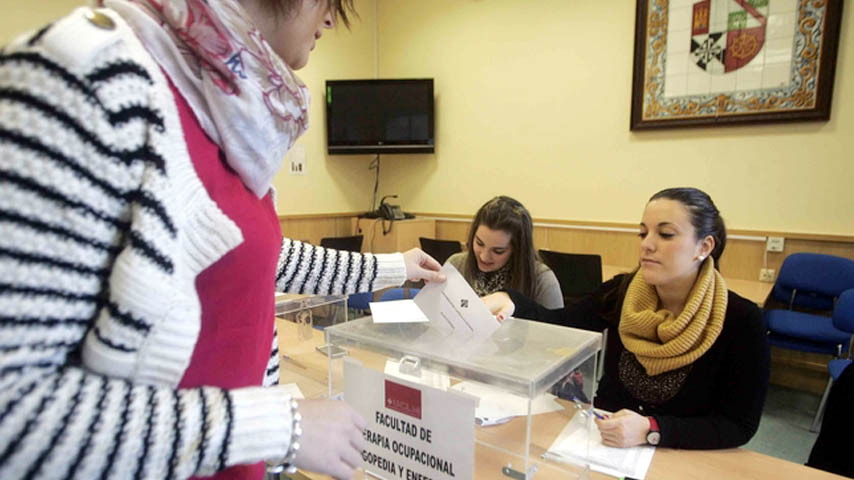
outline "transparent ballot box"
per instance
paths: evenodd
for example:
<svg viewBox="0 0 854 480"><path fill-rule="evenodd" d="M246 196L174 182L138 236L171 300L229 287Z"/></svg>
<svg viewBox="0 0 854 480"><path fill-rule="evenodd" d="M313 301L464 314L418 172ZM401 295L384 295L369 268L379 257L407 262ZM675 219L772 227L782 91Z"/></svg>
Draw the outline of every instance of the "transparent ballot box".
<svg viewBox="0 0 854 480"><path fill-rule="evenodd" d="M458 338L441 331L430 323L373 323L371 316L325 328L326 345L338 352L344 352L343 356L326 355L329 366L329 395L341 395L347 382L344 372L355 372L346 362L382 373L387 391L389 378L401 378L425 388L457 392L476 399L474 418L468 417L468 428L474 427L473 478L513 478L518 479L589 478L588 454L591 432L598 431L592 419L595 414L590 404L596 388L598 354L602 346L602 333L593 332L513 318L508 319L488 338ZM548 451L559 437L572 439L573 453L556 454ZM370 477L407 479L407 475L371 471ZM351 380L346 400L353 405ZM355 395L376 396L366 388ZM452 478L433 475L415 478ZM447 418L461 418L450 413Z"/></svg>
<svg viewBox="0 0 854 480"><path fill-rule="evenodd" d="M291 384L307 399L327 398L329 394L328 368L329 364L325 355L323 328L342 323L347 320L347 296L342 294L326 295L313 295L279 294L276 298L275 310L278 337L280 372L279 378L280 384Z"/></svg>

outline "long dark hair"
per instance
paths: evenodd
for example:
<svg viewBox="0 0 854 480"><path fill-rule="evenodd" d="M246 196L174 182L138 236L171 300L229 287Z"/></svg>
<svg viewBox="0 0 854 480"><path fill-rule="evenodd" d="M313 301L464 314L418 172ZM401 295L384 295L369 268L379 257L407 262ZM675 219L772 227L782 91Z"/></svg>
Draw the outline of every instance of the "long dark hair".
<svg viewBox="0 0 854 480"><path fill-rule="evenodd" d="M536 290L535 281L536 256L533 243L533 222L529 212L519 201L507 196L498 196L485 203L477 212L469 231L467 246L468 255L462 272L465 278L472 279L479 271L473 249L475 234L479 226L483 225L490 229L504 231L511 235L511 256L508 262L510 264L511 282L507 287L520 292L532 299Z"/></svg>
<svg viewBox="0 0 854 480"><path fill-rule="evenodd" d="M724 221L719 211L708 194L696 188L690 187L680 187L661 190L653 195L647 202L659 199L666 199L679 202L688 210L691 222L695 230L695 237L697 241L711 235L715 243L714 247L710 255L714 262L715 268L719 269L720 258L725 249L727 234ZM624 276L617 289L605 294L603 303L608 304L612 302L604 300L612 295L617 295L614 303L615 307L612 311L606 312L609 319L615 322L619 317L626 292L631 281L638 272L638 267L630 274Z"/></svg>

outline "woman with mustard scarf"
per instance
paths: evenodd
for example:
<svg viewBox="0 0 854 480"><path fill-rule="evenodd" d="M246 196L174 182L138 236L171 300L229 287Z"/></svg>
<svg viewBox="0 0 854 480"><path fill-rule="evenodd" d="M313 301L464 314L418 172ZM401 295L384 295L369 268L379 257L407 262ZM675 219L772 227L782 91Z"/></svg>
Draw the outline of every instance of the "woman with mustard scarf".
<svg viewBox="0 0 854 480"><path fill-rule="evenodd" d="M596 422L605 445L623 447L647 444L686 449L712 449L737 447L749 441L758 428L767 389L769 370L769 351L759 306L729 290L716 267L726 243L725 224L709 195L695 188L672 188L654 194L646 206L640 226L640 266L633 273L616 276L583 302L560 310L548 310L515 292L499 292L483 299L500 320L508 315L592 330L608 329L604 372L593 404L614 414Z"/></svg>

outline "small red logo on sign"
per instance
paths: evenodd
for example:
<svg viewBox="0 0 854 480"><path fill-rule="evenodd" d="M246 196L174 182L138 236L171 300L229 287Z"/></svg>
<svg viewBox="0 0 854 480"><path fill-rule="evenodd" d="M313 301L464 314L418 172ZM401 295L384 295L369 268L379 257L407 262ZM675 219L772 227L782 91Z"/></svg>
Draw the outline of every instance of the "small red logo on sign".
<svg viewBox="0 0 854 480"><path fill-rule="evenodd" d="M404 385L385 380L385 407L421 420L421 391Z"/></svg>

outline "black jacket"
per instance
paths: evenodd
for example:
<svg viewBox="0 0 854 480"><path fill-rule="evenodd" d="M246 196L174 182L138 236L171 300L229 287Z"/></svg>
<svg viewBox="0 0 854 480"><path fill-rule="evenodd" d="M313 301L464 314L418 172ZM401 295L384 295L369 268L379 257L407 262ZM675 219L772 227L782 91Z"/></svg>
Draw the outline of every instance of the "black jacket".
<svg viewBox="0 0 854 480"><path fill-rule="evenodd" d="M854 403L854 363L845 368L840 376L833 384L828 396L820 431L806 465L854 479L854 455L852 455L851 439L852 427L854 423L854 411L852 407Z"/></svg>
<svg viewBox="0 0 854 480"><path fill-rule="evenodd" d="M738 447L749 441L758 428L767 390L769 374L769 350L762 313L756 304L730 291L723 329L711 348L694 362L680 390L672 398L658 405L643 402L633 397L619 379L618 362L625 349L617 331L623 299L619 292L620 283L629 278L619 275L601 286L599 291L577 303L558 310L548 310L516 292L508 292L516 305L515 317L531 319L560 325L599 331L608 328L608 333L604 371L594 402L598 408L615 411L625 408L656 418L661 430L660 446L689 449L712 449Z"/></svg>

